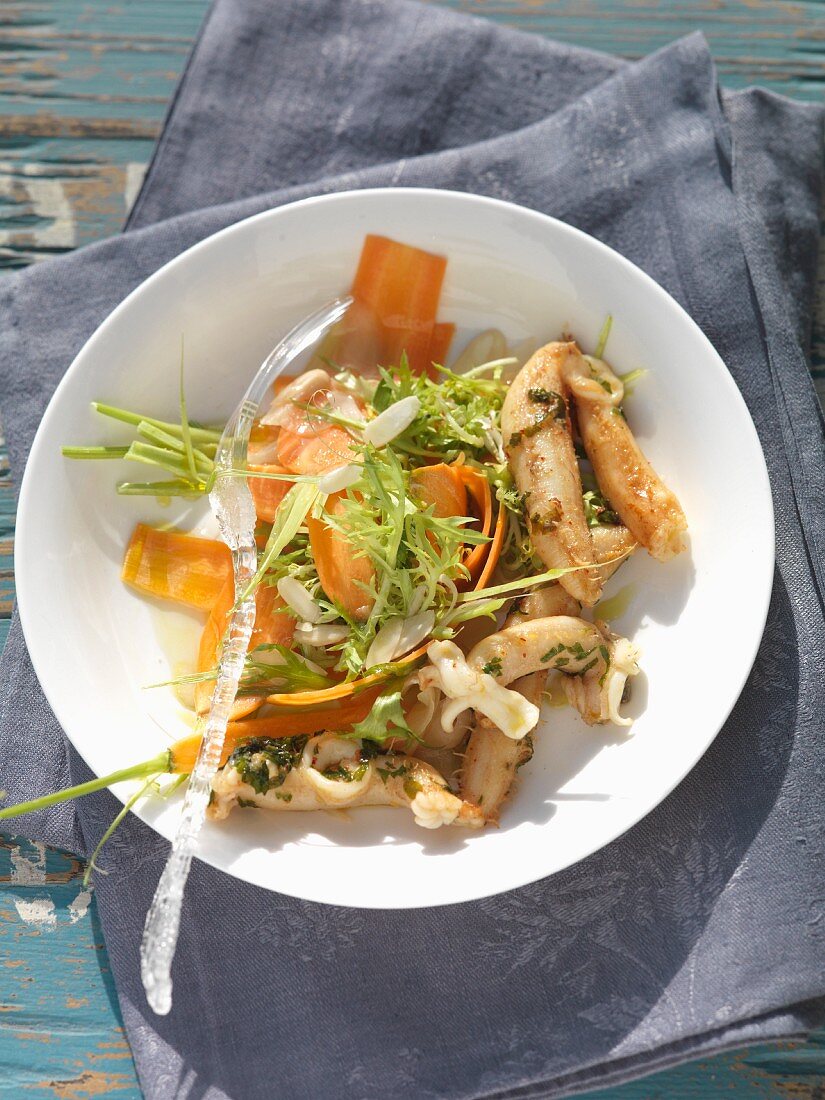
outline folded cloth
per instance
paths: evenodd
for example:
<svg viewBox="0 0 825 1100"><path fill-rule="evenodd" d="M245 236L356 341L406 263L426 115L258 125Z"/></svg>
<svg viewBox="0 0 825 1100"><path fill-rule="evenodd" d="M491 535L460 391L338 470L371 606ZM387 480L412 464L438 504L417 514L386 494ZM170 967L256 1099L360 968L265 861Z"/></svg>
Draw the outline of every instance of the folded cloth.
<svg viewBox="0 0 825 1100"><path fill-rule="evenodd" d="M140 988L138 949L143 920L169 846L131 817L107 849L111 874L97 883L99 910L129 1038L146 1097L271 1098L518 1098L564 1096L736 1045L803 1033L822 1018L825 1000L825 942L822 893L825 682L823 444L820 416L805 359L813 294L822 149L822 112L760 91L720 95L705 41L693 35L634 65L399 0L216 0L191 58L125 235L3 280L0 304L0 395L13 469L19 478L37 424L58 379L85 340L128 291L182 249L244 216L312 194L376 186L441 186L509 199L555 215L595 235L639 264L686 307L717 347L745 396L766 453L777 518L777 572L768 624L755 668L731 717L705 757L671 796L629 833L581 863L530 887L479 902L412 913L325 907L263 892L196 862L188 888L170 1017L154 1018ZM0 671L0 783L15 802L88 777L44 700L15 619ZM114 797L104 793L21 820L21 830L87 854L116 811ZM724 674L724 644L710 623L701 674Z"/></svg>

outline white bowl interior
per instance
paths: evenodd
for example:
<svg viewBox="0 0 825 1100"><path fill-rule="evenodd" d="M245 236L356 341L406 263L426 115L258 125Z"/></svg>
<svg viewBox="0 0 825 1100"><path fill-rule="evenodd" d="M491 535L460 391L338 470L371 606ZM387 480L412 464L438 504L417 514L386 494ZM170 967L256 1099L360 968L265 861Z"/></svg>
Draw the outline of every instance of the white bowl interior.
<svg viewBox="0 0 825 1100"><path fill-rule="evenodd" d="M123 550L135 522L202 524L205 506L116 497L113 485L122 478L142 479L129 464L66 462L59 453L63 443L120 442L129 434L89 410L92 399L175 419L181 335L184 339L189 415L208 423L225 419L265 354L289 326L348 287L365 233L380 232L450 257L441 316L458 324L456 347L479 329L495 325L515 342L532 335L539 342L569 331L591 349L607 313L614 317L607 357L618 371L650 370L626 404L629 419L649 458L683 502L690 524L690 552L664 566L639 553L611 581L606 596L623 589L632 598L614 627L641 645L643 674L634 683L632 735L613 727L588 728L567 708L547 708L532 763L522 771L499 828L478 833L419 830L406 813L379 809L307 814L237 811L227 823L206 825L199 854L215 866L261 886L318 901L372 907L410 907L463 901L519 886L568 866L622 833L662 800L705 751L729 712L751 667L767 612L773 564L773 517L764 460L744 402L719 358L690 317L640 271L600 243L552 219L492 200L443 192L398 190L347 193L276 209L234 226L190 250L149 279L112 314L79 354L48 408L31 454L21 494L16 560L21 617L33 661L50 702L73 744L98 775L152 756L192 726L171 689L146 690L145 685L170 678L192 657L201 619L142 600L118 580ZM145 804L139 815L168 838L175 832L180 800ZM702 660L701 691L694 690L710 627L725 643L725 662Z"/></svg>

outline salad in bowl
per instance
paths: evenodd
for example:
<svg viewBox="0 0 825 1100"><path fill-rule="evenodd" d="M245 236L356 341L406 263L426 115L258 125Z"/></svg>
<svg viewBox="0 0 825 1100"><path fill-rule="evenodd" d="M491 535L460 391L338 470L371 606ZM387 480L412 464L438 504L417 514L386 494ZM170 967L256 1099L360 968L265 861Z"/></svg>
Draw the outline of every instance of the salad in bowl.
<svg viewBox="0 0 825 1100"><path fill-rule="evenodd" d="M255 623L212 790L209 814L216 822L248 809L287 813L375 806L395 807L426 829L494 826L522 768L530 762L543 699L565 700L587 724L630 724L622 709L640 665L634 641L612 633L601 600L604 583L635 552L664 562L684 550L687 521L680 504L649 463L634 436L631 391L641 371L621 376L609 367L609 317L594 348L583 349L572 332L511 347L498 329L482 330L454 354L454 326L438 319L446 257L382 236L367 234L351 288L351 306L294 377L279 379L255 422L244 472L256 509L257 571L243 593L236 593L230 551L221 541L166 525L137 523L123 551L122 582L140 594L202 615L202 632L188 669L153 687L172 689L191 713L193 730L156 756L98 779L0 812L6 818L128 778L142 780L124 811L168 773L184 783L196 760L229 618L238 601L254 595ZM181 368L180 416L176 422L95 402L97 413L129 425L135 437L125 446L66 445L66 460L129 460L149 478L119 481L113 488L120 496L199 499L214 486L222 427L194 422L188 415Z"/></svg>

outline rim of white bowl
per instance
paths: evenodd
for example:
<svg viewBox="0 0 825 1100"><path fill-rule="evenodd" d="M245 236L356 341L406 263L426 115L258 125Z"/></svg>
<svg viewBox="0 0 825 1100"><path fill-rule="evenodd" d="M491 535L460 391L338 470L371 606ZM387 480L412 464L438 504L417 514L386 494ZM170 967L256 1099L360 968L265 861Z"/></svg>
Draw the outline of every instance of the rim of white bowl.
<svg viewBox="0 0 825 1100"><path fill-rule="evenodd" d="M762 542L759 570L764 576L757 618L758 626L727 708L716 729L707 732L688 766L666 786L656 789L656 796L631 822L624 822L581 852L575 860L547 874L516 873L506 884L490 890L478 889L436 902L423 902L419 905L402 904L391 908L426 908L468 903L522 887L558 873L592 855L625 834L664 801L700 761L724 725L739 698L756 659L769 613L775 555L775 519L768 471L758 434L743 396L718 352L688 312L651 277L626 257L589 234L554 217L511 202L461 191L432 188L371 188L311 197L268 209L242 219L197 242L166 263L135 287L109 314L79 350L55 390L34 437L22 479L18 504L14 559L16 596L21 625L32 663L45 696L62 727L59 711L41 671L46 665L28 611L26 559L29 552L27 536L27 513L34 505L36 487L29 475L53 419L57 417L60 394L83 367L83 359L147 286L225 238L288 211L367 200L376 196L410 202L453 201L516 214L540 225L552 225L556 231L608 258L645 286L652 296L682 316L718 368L719 384L727 388L743 414L743 428L760 460L758 469L750 470L765 507L764 521L770 538ZM359 904L309 893L261 887L316 903L361 908L388 909L387 904ZM162 830L138 809L135 814L158 834L170 839L172 830ZM243 881L250 881L206 856L198 856L203 861ZM78 754L96 775L94 767L69 736ZM127 799L108 788L122 804Z"/></svg>

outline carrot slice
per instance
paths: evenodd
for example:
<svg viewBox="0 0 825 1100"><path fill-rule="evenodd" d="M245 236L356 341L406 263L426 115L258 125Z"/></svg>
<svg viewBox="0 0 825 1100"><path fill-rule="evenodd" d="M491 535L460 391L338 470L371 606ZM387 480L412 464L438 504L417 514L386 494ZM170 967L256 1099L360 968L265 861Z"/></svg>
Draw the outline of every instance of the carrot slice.
<svg viewBox="0 0 825 1100"><path fill-rule="evenodd" d="M380 685L372 690L362 692L346 701L314 710L306 709L290 713L233 721L228 724L221 757L221 766L225 763L235 748L247 741L256 738L279 738L313 734L325 729L347 730L368 715L381 689ZM171 772L179 774L189 773L193 770L201 740L201 734L197 732L178 740L171 748Z"/></svg>
<svg viewBox="0 0 825 1100"><path fill-rule="evenodd" d="M506 507L500 506L498 513L494 535L492 541L489 545L489 551L481 573L475 586L476 590L483 590L488 584L498 563L504 544L508 524Z"/></svg>
<svg viewBox="0 0 825 1100"><path fill-rule="evenodd" d="M274 522L276 512L281 502L293 483L289 481L262 477L248 477L248 484L255 505L257 517L261 521L270 523ZM249 465L249 471L254 472L275 473L282 474L287 472L283 467L276 465Z"/></svg>
<svg viewBox="0 0 825 1100"><path fill-rule="evenodd" d="M373 564L366 554L357 554L358 545L330 526L322 519L306 517L311 549L322 588L331 601L340 606L349 617L361 621L368 617L374 602L373 597L361 585L369 585L375 576ZM328 499L326 509L332 515L340 514L343 508L341 494L336 494Z"/></svg>
<svg viewBox="0 0 825 1100"><path fill-rule="evenodd" d="M376 365L396 366L405 351L412 370L419 373L431 370L431 360L436 351L443 358L452 333L447 330L452 326L436 326L436 317L446 265L446 258L378 235L368 235L365 239L352 287L353 304L325 342L320 354L324 360L333 360L340 368L374 373Z"/></svg>
<svg viewBox="0 0 825 1100"><path fill-rule="evenodd" d="M423 502L426 506L433 506L435 516L439 518L466 516L468 506L466 480L457 466L441 463L435 465L420 467L411 473L411 489Z"/></svg>
<svg viewBox="0 0 825 1100"><path fill-rule="evenodd" d="M365 240L352 289L354 299L367 307L377 319L385 365L396 365L404 351L412 369L417 372L426 371L430 366L428 358L446 266L446 258L376 235L368 235Z"/></svg>
<svg viewBox="0 0 825 1100"><path fill-rule="evenodd" d="M290 645L295 625L295 619L284 610L285 606L274 586L259 585L255 592L256 608L256 618L249 648L250 652L260 644L273 644ZM234 577L230 575L212 609L202 634L199 647L197 669L201 673L214 670L217 665L228 620L235 598ZM242 717L257 709L266 698L265 694L237 696L231 714L232 718ZM195 685L195 706L198 713L203 714L208 711L215 685L213 680L205 680Z"/></svg>
<svg viewBox="0 0 825 1100"><path fill-rule="evenodd" d="M467 492L464 481L456 466L445 464L437 464L416 469L411 474L411 492L423 502L426 507L432 506L434 515L438 518L464 516L468 515ZM437 539L433 532L429 532L428 537L432 546L437 547Z"/></svg>
<svg viewBox="0 0 825 1100"><path fill-rule="evenodd" d="M121 576L124 581L144 593L200 610L211 610L232 572L231 555L226 545L215 540L200 538L173 530L161 531L144 524L138 524L129 541L123 563Z"/></svg>
<svg viewBox="0 0 825 1100"><path fill-rule="evenodd" d="M490 536L492 525L492 495L488 479L471 467L461 466L459 470L481 521L481 533L486 536ZM473 581L478 579L490 553L490 543L483 543L472 548L465 558L463 563L468 570Z"/></svg>

